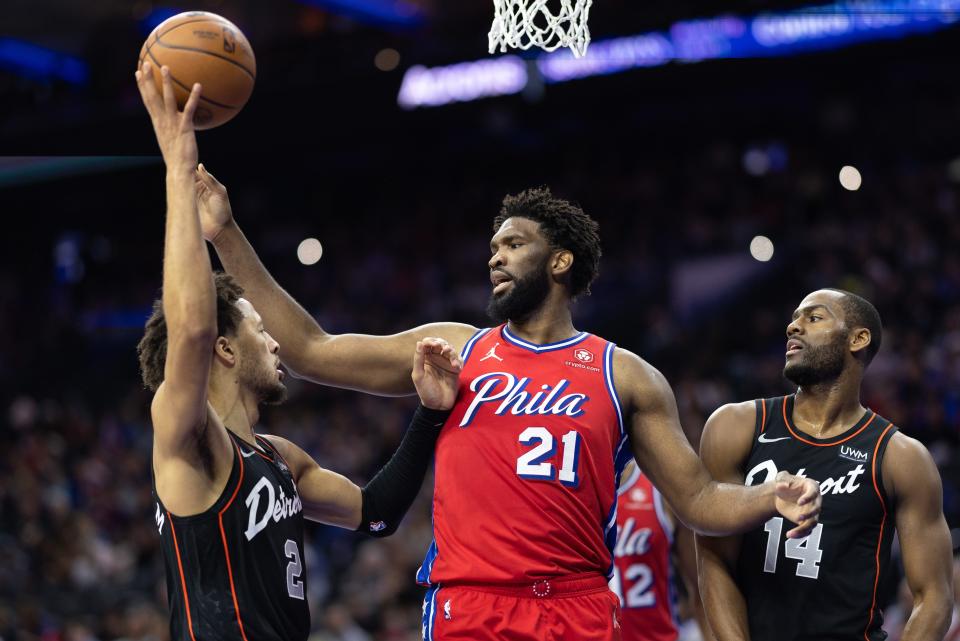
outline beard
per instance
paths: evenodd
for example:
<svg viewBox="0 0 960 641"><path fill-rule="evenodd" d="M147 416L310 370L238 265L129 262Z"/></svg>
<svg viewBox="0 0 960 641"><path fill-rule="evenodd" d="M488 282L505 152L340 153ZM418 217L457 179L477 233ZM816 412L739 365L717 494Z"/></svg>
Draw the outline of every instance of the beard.
<svg viewBox="0 0 960 641"><path fill-rule="evenodd" d="M255 366L248 361L243 361L241 368L241 383L253 392L259 403L269 405L277 405L282 403L286 400L288 392L287 387L278 379L274 369L263 365Z"/></svg>
<svg viewBox="0 0 960 641"><path fill-rule="evenodd" d="M783 376L800 387L805 387L833 381L837 379L844 369L847 337L843 333L838 333L835 339L826 344L814 347L804 347L800 354L802 358L795 358L786 364L783 371Z"/></svg>
<svg viewBox="0 0 960 641"><path fill-rule="evenodd" d="M542 305L548 294L550 282L546 268L549 256L526 277L513 280L513 287L501 295L491 294L487 307L487 314L497 325L509 320L520 321L527 318Z"/></svg>

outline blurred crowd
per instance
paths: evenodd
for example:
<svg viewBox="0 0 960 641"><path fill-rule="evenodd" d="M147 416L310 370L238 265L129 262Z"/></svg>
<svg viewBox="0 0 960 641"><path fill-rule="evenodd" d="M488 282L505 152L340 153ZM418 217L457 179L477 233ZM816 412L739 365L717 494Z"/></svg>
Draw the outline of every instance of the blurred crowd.
<svg viewBox="0 0 960 641"><path fill-rule="evenodd" d="M674 386L685 430L695 448L706 416L723 403L790 392L782 374L785 327L796 304L816 287L839 287L860 293L876 304L884 320L883 349L868 371L863 402L927 444L943 473L946 515L952 528L960 525L960 462L957 458L960 404L960 191L947 163L927 161L861 167L864 185L857 193L840 187L835 168L795 141L770 151L767 165L748 162L747 148L717 141L668 169L646 161L595 167L564 157L523 177L550 184L558 194L577 200L601 222L604 251L600 279L575 308L575 323L638 353L663 371ZM0 362L6 433L0 457L0 639L7 641L150 641L168 638L162 560L151 495L149 397L138 380L134 345L160 281L161 169L150 166L151 218L98 230L88 221L74 221L75 235L47 234L25 248L5 247L24 260L0 267ZM303 188L278 208L266 185L280 175L229 184L236 215L275 276L330 331L392 332L438 319L484 324L489 227L501 194L521 188L511 166L419 188L415 198L394 192L324 195ZM406 641L420 638L420 590L413 577L431 538L430 499L430 478L396 536L381 541L329 527L308 525L308 588L316 641ZM289 437L327 466L362 484L378 470L399 442L414 400L378 398L291 381L291 401L264 414L260 430ZM322 261L311 268L294 261L295 246L309 229L305 220L324 207ZM105 184L92 180L44 187L46 197L90 201ZM773 240L774 258L765 264L751 258L747 249L756 234ZM705 294L689 284L707 273L726 279ZM61 259L65 242L83 262L80 277ZM893 608L889 623L893 639L908 610ZM895 576L883 594L894 605L899 587Z"/></svg>

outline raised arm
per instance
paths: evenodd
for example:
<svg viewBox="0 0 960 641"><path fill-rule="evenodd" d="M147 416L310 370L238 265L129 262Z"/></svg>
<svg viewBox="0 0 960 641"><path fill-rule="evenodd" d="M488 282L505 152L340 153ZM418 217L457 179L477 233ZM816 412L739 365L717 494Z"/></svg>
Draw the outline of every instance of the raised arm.
<svg viewBox="0 0 960 641"><path fill-rule="evenodd" d="M898 432L892 437L883 460L882 471L889 496L894 497L896 515L896 526L901 548L906 578L913 595L913 609L902 636L901 641L938 640L943 638L950 624L953 605L953 564L950 532L943 514L943 495L940 475L930 454L919 442Z"/></svg>
<svg viewBox="0 0 960 641"><path fill-rule="evenodd" d="M389 396L413 394L410 357L418 340L431 336L444 338L459 351L476 329L470 326L456 323L435 323L390 336L376 336L357 334L331 335L324 331L312 316L274 280L233 218L226 188L202 167L198 182L198 199L205 237L212 242L224 267L244 287L245 295L261 313L266 329L285 347L280 354L285 366L295 375L317 383Z"/></svg>
<svg viewBox="0 0 960 641"><path fill-rule="evenodd" d="M195 439L208 419L207 384L211 365L212 349L217 334L215 291L208 251L203 239L195 200L194 175L198 153L192 118L200 95L200 86L195 84L182 114L178 112L168 68L162 68L163 93L158 92L153 79L150 63L146 62L136 73L138 87L151 119L167 170L166 179L167 208L164 251L162 301L167 333L167 346L163 381L152 402L155 461L195 454Z"/></svg>
<svg viewBox="0 0 960 641"><path fill-rule="evenodd" d="M791 539L805 536L816 524L821 502L819 486L815 481L783 473L777 474L777 480L751 487L715 481L687 441L680 426L675 398L667 381L657 370L631 353L618 349L615 356L614 379L626 409L625 420L629 430L634 455L640 466L664 495L682 521L697 532L716 536L749 531L778 513L799 525L787 534Z"/></svg>
<svg viewBox="0 0 960 641"><path fill-rule="evenodd" d="M712 632L718 641L746 641L750 638L745 599L734 579L742 538L738 535L717 538L696 535L697 559L700 592L707 621ZM700 456L712 477L724 482L742 485L744 481L743 466L749 455L756 417L756 408L752 402L721 406L708 420L701 437Z"/></svg>

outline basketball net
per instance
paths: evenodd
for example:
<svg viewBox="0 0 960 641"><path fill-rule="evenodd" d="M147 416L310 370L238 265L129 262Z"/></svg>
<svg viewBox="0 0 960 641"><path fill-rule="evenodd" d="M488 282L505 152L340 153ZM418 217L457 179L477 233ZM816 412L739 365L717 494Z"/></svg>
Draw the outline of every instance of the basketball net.
<svg viewBox="0 0 960 641"><path fill-rule="evenodd" d="M554 4L561 4L558 13L554 14L546 5L552 0L493 0L495 11L493 22L488 36L489 52L494 54L498 47L501 53L510 48L527 50L535 45L549 52L562 47L569 47L575 57L579 58L585 55L590 39L587 21L592 0L553 0Z"/></svg>

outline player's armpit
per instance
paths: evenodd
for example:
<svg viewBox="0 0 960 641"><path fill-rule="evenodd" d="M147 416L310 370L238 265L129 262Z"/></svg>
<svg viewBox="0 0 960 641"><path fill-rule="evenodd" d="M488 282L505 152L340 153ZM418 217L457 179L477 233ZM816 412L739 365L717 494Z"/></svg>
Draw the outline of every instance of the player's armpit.
<svg viewBox="0 0 960 641"><path fill-rule="evenodd" d="M355 529L360 522L361 510L361 489L346 477L321 467L314 459L301 448L286 439L273 435L264 435L275 447L290 468L303 507L304 517L313 521L350 529Z"/></svg>
<svg viewBox="0 0 960 641"><path fill-rule="evenodd" d="M459 352L477 329L471 326L457 323L432 323L392 335L382 336L359 334L334 335L315 332L299 354L285 352L281 346L280 356L294 375L321 384L386 396L412 395L415 391L411 378L412 364L411 357L418 341L428 337L442 337Z"/></svg>
<svg viewBox="0 0 960 641"><path fill-rule="evenodd" d="M906 578L914 598L914 607L901 638L905 641L916 641L930 639L942 639L950 624L953 605L953 564L950 532L943 514L943 498L941 478L932 457L921 443L898 432L891 438L882 463L884 485L896 508L895 516Z"/></svg>

